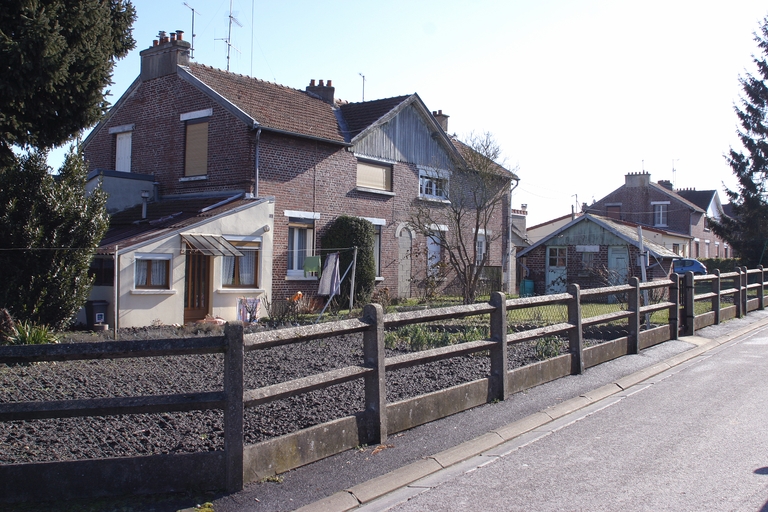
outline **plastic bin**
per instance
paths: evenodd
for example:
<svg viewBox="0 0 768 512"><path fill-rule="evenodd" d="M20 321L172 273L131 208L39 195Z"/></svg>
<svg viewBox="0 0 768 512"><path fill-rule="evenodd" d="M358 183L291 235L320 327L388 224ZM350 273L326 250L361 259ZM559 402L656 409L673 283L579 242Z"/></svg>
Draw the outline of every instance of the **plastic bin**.
<svg viewBox="0 0 768 512"><path fill-rule="evenodd" d="M105 324L106 320L107 310L109 303L108 301L100 300L86 301L86 322L89 330L95 330L94 326L97 324Z"/></svg>
<svg viewBox="0 0 768 512"><path fill-rule="evenodd" d="M520 297L529 297L534 295L534 281L530 279L522 279L520 287Z"/></svg>

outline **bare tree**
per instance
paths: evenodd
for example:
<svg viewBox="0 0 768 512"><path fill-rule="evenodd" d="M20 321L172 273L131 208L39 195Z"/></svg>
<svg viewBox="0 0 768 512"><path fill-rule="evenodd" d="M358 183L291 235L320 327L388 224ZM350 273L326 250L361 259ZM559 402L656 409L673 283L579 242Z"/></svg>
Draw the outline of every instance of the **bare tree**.
<svg viewBox="0 0 768 512"><path fill-rule="evenodd" d="M475 302L479 281L488 262L491 248L501 241L505 227L502 216L506 213L504 207L509 198L509 185L511 180L516 178L514 173L504 168L501 158L501 149L490 133L479 135L471 134L466 143L451 138L456 150L452 156L450 169L432 169L420 176L420 197L415 200L409 214L409 223L415 231L427 239L426 256L429 274L437 275L447 267L455 276L461 288L464 304Z"/></svg>

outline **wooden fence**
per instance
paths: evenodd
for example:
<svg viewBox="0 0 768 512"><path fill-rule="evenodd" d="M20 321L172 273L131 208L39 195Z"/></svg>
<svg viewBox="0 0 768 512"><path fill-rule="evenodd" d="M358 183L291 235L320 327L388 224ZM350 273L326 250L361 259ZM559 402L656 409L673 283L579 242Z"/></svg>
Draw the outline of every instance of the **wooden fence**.
<svg viewBox="0 0 768 512"><path fill-rule="evenodd" d="M11 502L125 494L169 492L190 489L224 489L235 493L247 483L306 464L359 445L385 442L387 436L527 389L643 349L715 323L764 307L764 270L758 269L703 276L686 275L682 282L675 274L668 280L639 283L635 277L626 285L583 290L570 284L567 293L511 299L496 291L487 303L385 314L379 304L366 305L361 318L244 335L241 323L225 325L224 336L202 338L0 347L0 364L224 353L223 391L165 395L4 403L0 404L0 421L191 411L214 409L224 410L224 451L105 459L0 465L0 502ZM252 445L244 444L244 409L357 379L364 380L365 408L356 414ZM363 359L359 364L256 389L244 389L245 352L353 333L363 333ZM386 403L385 373L412 366L487 351L491 365L485 378L393 403ZM485 315L489 316L490 338L385 358L385 330L399 326ZM549 336L568 336L569 353L509 371L507 346ZM508 329L508 312L549 305L566 305L568 321L512 333ZM583 344L584 328L625 320L628 335L587 348ZM583 304L604 301L617 294L627 294L627 309L583 318ZM642 320L648 314L668 310L668 323L649 329ZM646 305L642 297L655 290L663 292L660 302ZM711 311L695 316L696 302L712 304ZM697 287L709 290L697 294Z"/></svg>

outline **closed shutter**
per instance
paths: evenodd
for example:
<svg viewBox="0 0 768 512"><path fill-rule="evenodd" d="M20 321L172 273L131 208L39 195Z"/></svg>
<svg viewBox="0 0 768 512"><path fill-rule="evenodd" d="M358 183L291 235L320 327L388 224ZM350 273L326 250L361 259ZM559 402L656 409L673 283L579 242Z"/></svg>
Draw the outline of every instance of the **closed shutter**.
<svg viewBox="0 0 768 512"><path fill-rule="evenodd" d="M187 124L186 139L185 168L185 176L201 176L207 174L208 132L208 121L199 123Z"/></svg>
<svg viewBox="0 0 768 512"><path fill-rule="evenodd" d="M125 132L116 134L116 155L115 170L121 172L131 172L131 156L132 136L132 132L128 132Z"/></svg>
<svg viewBox="0 0 768 512"><path fill-rule="evenodd" d="M387 191L391 191L391 178L392 170L390 166L382 165L378 165L362 162L358 162L357 169L357 186L367 188Z"/></svg>

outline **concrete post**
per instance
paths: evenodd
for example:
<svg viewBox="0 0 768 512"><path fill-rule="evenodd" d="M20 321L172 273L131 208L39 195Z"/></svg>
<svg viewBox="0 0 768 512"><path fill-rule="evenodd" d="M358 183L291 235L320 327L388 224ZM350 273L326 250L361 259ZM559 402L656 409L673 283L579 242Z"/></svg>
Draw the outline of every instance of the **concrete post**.
<svg viewBox="0 0 768 512"><path fill-rule="evenodd" d="M224 390L226 397L226 408L224 412L224 439L226 482L226 488L228 492L237 492L243 489L244 479L244 406L243 400L244 388L244 350L243 325L239 322L225 324L224 334L227 346L224 359Z"/></svg>
<svg viewBox="0 0 768 512"><path fill-rule="evenodd" d="M764 270L762 265L758 266L759 273L757 274L759 277L758 300L758 310L764 310L765 308L764 293L765 289L764 284Z"/></svg>
<svg viewBox="0 0 768 512"><path fill-rule="evenodd" d="M640 342L639 344L641 318L640 309L641 304L640 299L640 283L637 277L629 277L629 284L634 289L628 292L628 309L634 314L628 320L629 325L628 350L629 354L640 354Z"/></svg>
<svg viewBox="0 0 768 512"><path fill-rule="evenodd" d="M675 304L669 309L669 314L670 339L677 340L679 336L679 326L680 304L680 289L679 276L674 272L670 277L672 283L669 290L669 301Z"/></svg>
<svg viewBox="0 0 768 512"><path fill-rule="evenodd" d="M383 307L379 304L367 304L363 309L363 321L370 323L370 328L363 333L364 366L373 369L373 373L366 375L364 380L365 384L365 412L366 436L369 443L381 444L387 440L387 428L386 386L384 342L385 338L383 315Z"/></svg>
<svg viewBox="0 0 768 512"><path fill-rule="evenodd" d="M575 375L582 374L584 370L583 353L583 345L582 316L580 300L580 288L578 284L573 283L568 285L568 292L573 297L568 300L568 322L574 327L569 330L569 346L571 358L571 374Z"/></svg>
<svg viewBox="0 0 768 512"><path fill-rule="evenodd" d="M508 395L507 377L508 373L507 336L507 320L506 295L498 291L491 294L490 303L495 309L491 314L490 323L490 338L498 343L490 351L491 367L490 371L491 375L491 396L499 400L505 400Z"/></svg>
<svg viewBox="0 0 768 512"><path fill-rule="evenodd" d="M738 289L734 299L734 304L736 307L736 318L740 318L742 315L742 305L743 301L742 296L742 282L741 267L736 267L735 270L737 272L737 276L734 279L734 288Z"/></svg>
<svg viewBox="0 0 768 512"><path fill-rule="evenodd" d="M713 273L717 277L711 281L712 285L712 292L716 294L712 301L712 309L714 313L714 317L715 325L718 325L720 323L721 295L721 280L720 273L721 273L719 269L715 269Z"/></svg>
<svg viewBox="0 0 768 512"><path fill-rule="evenodd" d="M748 278L747 269L745 265L742 269L743 276L742 274L743 298L743 303L742 316L746 316L748 313L748 306L749 296L747 287L748 285Z"/></svg>
<svg viewBox="0 0 768 512"><path fill-rule="evenodd" d="M685 319L684 336L690 336L694 335L695 329L694 323L695 319L694 301L695 294L694 275L692 271L687 271L684 277L684 305Z"/></svg>

